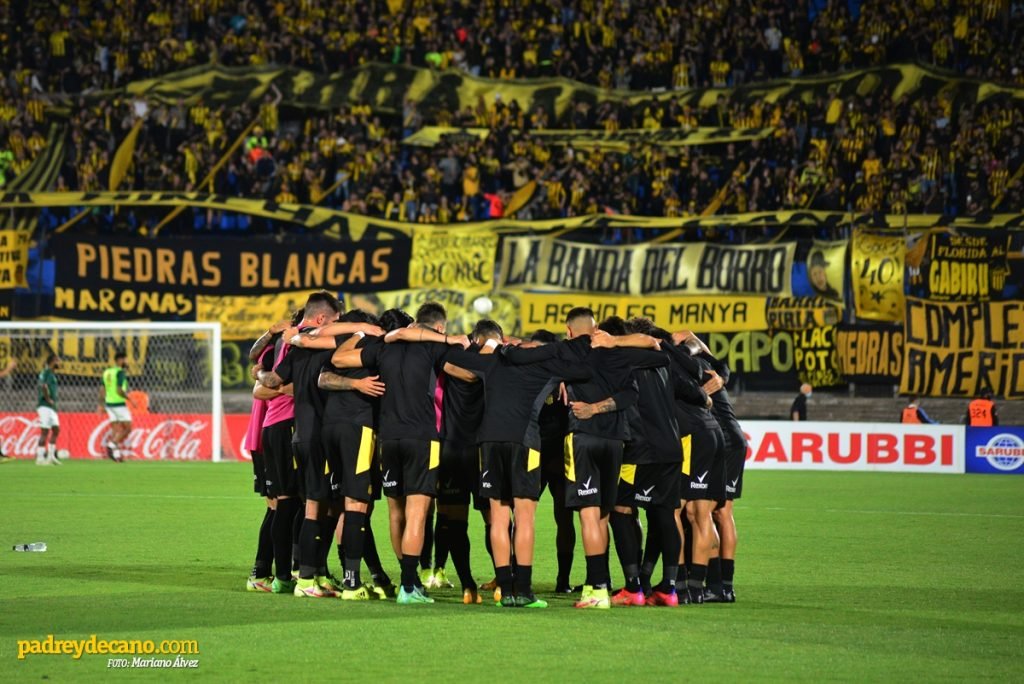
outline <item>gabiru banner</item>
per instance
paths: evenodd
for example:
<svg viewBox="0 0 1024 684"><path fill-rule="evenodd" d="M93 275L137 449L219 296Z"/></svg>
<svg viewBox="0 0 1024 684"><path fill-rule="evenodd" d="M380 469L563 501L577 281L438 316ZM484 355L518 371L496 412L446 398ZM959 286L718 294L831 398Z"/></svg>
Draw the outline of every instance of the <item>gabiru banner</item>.
<svg viewBox="0 0 1024 684"><path fill-rule="evenodd" d="M126 443L130 450L129 459L142 460L212 460L211 437L211 414L146 414L133 417L132 429ZM67 450L74 459L105 458L105 444L109 431L109 421L105 414L80 412L60 412L61 433L58 439L58 448ZM21 458L35 458L39 432L36 413L9 413L0 415L0 446L6 455ZM224 421L222 457L226 459L248 460L248 455L241 447L248 421L248 415L226 415Z"/></svg>
<svg viewBox="0 0 1024 684"><path fill-rule="evenodd" d="M964 473L965 430L964 426L880 424L829 422L742 421L742 427L749 441L746 468L753 469Z"/></svg>
<svg viewBox="0 0 1024 684"><path fill-rule="evenodd" d="M1000 474L1024 474L1024 427L1018 426L979 427L966 427L966 472L971 473Z"/></svg>

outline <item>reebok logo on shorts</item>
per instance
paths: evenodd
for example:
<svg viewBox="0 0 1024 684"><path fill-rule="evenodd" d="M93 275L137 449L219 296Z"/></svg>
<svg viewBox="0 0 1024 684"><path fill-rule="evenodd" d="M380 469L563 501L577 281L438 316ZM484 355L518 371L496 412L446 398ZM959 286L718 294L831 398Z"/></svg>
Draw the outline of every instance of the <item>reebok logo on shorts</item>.
<svg viewBox="0 0 1024 684"><path fill-rule="evenodd" d="M397 480L388 480L390 473L390 469L385 472L382 483L384 487L397 487Z"/></svg>
<svg viewBox="0 0 1024 684"><path fill-rule="evenodd" d="M492 484L486 481L486 478L490 470L485 470L481 475L482 482L481 487L486 489L488 488L492 488Z"/></svg>
<svg viewBox="0 0 1024 684"><path fill-rule="evenodd" d="M635 495L635 500L639 502L649 503L652 499L650 492L654 489L656 485L652 485L652 486L646 489L642 490L642 494L638 492Z"/></svg>
<svg viewBox="0 0 1024 684"><path fill-rule="evenodd" d="M726 485L726 489L727 493L736 493L736 485L738 481L738 477Z"/></svg>
<svg viewBox="0 0 1024 684"><path fill-rule="evenodd" d="M583 483L583 484L581 489L578 489L578 496L586 496L598 493L598 490L596 487L590 488L592 477Z"/></svg>
<svg viewBox="0 0 1024 684"><path fill-rule="evenodd" d="M708 489L709 485L710 484L703 482L709 471L705 471L702 475L698 477L696 482L692 481L690 483L690 488L693 489L702 489L700 490Z"/></svg>

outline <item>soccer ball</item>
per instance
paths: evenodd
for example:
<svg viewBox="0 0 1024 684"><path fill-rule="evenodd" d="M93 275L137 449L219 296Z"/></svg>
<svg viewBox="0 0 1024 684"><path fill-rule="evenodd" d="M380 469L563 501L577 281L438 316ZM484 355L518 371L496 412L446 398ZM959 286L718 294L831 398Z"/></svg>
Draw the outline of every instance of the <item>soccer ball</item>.
<svg viewBox="0 0 1024 684"><path fill-rule="evenodd" d="M493 309L493 302L488 296L479 296L473 302L473 307L477 314L484 316L488 315Z"/></svg>
<svg viewBox="0 0 1024 684"><path fill-rule="evenodd" d="M70 454L69 450L65 449L59 449L57 452L57 457L61 460L66 460L70 458Z"/></svg>

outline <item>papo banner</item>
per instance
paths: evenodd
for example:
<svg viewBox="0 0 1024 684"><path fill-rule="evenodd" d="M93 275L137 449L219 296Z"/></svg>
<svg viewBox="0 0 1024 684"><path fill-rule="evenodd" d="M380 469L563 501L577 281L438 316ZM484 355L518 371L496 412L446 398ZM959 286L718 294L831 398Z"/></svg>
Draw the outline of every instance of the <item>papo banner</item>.
<svg viewBox="0 0 1024 684"><path fill-rule="evenodd" d="M585 306L594 310L595 318L600 321L611 316L619 316L625 319L636 317L650 318L655 324L670 331L688 329L697 332L729 332L745 330L764 330L767 324L765 313L765 298L716 296L702 297L618 297L588 294L551 294L524 292L520 296L523 333L532 333L541 328L560 333L565 325L566 316L573 307Z"/></svg>
<svg viewBox="0 0 1024 684"><path fill-rule="evenodd" d="M192 319L196 316L194 295L239 295L276 294L283 290L348 289L355 291L373 291L407 285L411 243L406 240L369 241L345 243L320 239L304 239L286 245L273 240L222 240L203 238L153 240L70 235L56 235L50 244L56 261L55 310L59 315L101 319L167 317Z"/></svg>
<svg viewBox="0 0 1024 684"><path fill-rule="evenodd" d="M30 232L21 230L0 230L0 289L5 290L20 287L27 287L26 276L26 269L28 261L28 247L32 236Z"/></svg>
<svg viewBox="0 0 1024 684"><path fill-rule="evenodd" d="M791 274L796 243L766 245L736 246L702 243L643 244L620 247L612 247L541 237L507 237L503 240L499 287L592 293L597 292L622 295L719 294L786 295L791 293Z"/></svg>
<svg viewBox="0 0 1024 684"><path fill-rule="evenodd" d="M964 440L965 430L964 426L883 424L871 426L860 423L822 422L743 421L742 427L748 438L747 468L781 470L830 470L949 473L964 473Z"/></svg>
<svg viewBox="0 0 1024 684"><path fill-rule="evenodd" d="M851 261L854 299L856 314L859 318L871 320L897 322L903 320L904 306L904 267L906 251L905 240L901 237L882 236L858 229L854 231L852 242L852 256Z"/></svg>
<svg viewBox="0 0 1024 684"><path fill-rule="evenodd" d="M1024 398L1024 301L952 303L934 302L908 297L906 308L904 354L900 391L906 394L949 397L974 397L985 391L1010 399Z"/></svg>

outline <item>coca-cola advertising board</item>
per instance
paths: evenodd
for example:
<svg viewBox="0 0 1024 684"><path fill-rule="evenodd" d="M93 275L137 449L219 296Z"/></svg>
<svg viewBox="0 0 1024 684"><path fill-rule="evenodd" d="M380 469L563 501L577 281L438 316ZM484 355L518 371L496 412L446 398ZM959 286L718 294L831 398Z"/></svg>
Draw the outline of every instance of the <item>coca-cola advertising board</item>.
<svg viewBox="0 0 1024 684"><path fill-rule="evenodd" d="M134 416L126 447L129 451L128 459L157 461L162 460L212 460L211 414L144 414ZM69 451L70 458L105 458L105 445L109 431L109 420L105 414L79 412L63 412L59 414L61 425L57 448ZM35 458L39 432L36 413L0 413L0 445L6 455L22 458ZM248 454L241 448L249 418L246 413L225 415L222 436L222 458L248 460Z"/></svg>
<svg viewBox="0 0 1024 684"><path fill-rule="evenodd" d="M876 423L755 421L740 421L748 440L748 451L746 465L747 469L877 471L904 472L964 473L965 427L955 425L911 425Z"/></svg>

